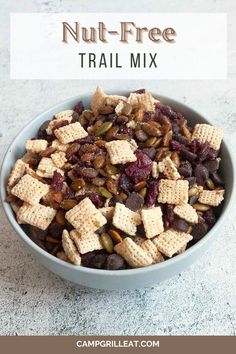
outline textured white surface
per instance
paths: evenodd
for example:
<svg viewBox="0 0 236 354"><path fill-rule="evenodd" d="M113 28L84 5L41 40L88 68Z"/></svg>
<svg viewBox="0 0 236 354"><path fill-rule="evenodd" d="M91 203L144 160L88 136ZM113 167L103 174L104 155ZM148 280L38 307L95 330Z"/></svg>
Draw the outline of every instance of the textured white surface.
<svg viewBox="0 0 236 354"><path fill-rule="evenodd" d="M150 335L192 335L236 335L236 250L235 227L236 210L232 210L232 214L210 251L189 269L168 281L153 287L134 291L110 292L80 288L61 279L43 268L31 255L18 239L8 223L1 207L0 210L0 228L1 232L0 255L0 335L54 334L79 335L105 334L110 335ZM67 97L79 94L85 83L64 81L9 81L9 53L8 42L9 12L52 11L132 11L132 2L122 1L97 0L92 2L67 0L50 1L44 0L33 0L29 2L21 2L0 0L0 12L1 34L5 34L1 40L0 63L1 91L0 108L1 117L0 134L0 160L12 139L34 116ZM193 2L192 0L172 1L167 0L151 1L135 1L135 11L173 11L186 12L199 11L228 12L229 43L228 47L229 73L227 81L188 81L148 82L148 88L177 99L188 104L202 113L224 129L227 141L234 147L236 138L236 115L235 111L236 91L236 24L236 2L232 0L200 0ZM120 82L99 81L103 88L120 88L131 89L146 86L145 81L134 82L118 81ZM89 81L85 86L93 91L98 82Z"/></svg>

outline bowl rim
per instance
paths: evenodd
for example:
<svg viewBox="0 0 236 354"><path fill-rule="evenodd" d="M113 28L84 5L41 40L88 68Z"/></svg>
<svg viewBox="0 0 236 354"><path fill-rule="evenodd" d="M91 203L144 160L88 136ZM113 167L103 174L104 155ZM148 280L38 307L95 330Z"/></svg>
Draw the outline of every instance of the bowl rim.
<svg viewBox="0 0 236 354"><path fill-rule="evenodd" d="M228 202L214 226L210 230L203 238L184 252L160 263L151 265L147 267L119 270L109 270L90 268L81 266L77 267L60 259L44 250L31 240L30 238L23 230L17 222L11 207L5 200L7 193L4 179L5 171L7 168L7 159L11 152L12 147L19 137L34 126L35 122L45 115L50 114L51 111L76 100L79 100L82 96L91 98L92 94L84 91L79 95L70 97L58 103L39 114L35 117L20 130L11 142L5 153L1 166L0 181L0 191L1 199L4 211L10 224L18 236L37 254L48 259L48 261L55 262L58 266L67 268L67 270L76 271L79 273L98 275L97 276L105 275L109 277L119 276L119 277L131 275L140 275L152 271L157 271L172 265L175 263L179 263L187 257L194 253L204 245L220 227L222 225L229 213L232 205L236 189L234 185L234 179L236 171L232 151L228 144L223 140L224 149L230 158L230 162L232 166L232 178L233 182L231 194L228 198ZM166 96L153 93L155 97L161 100L171 100L172 103L178 105L180 104L193 112L193 114L200 115L202 119L206 121L206 123L212 124L210 120L206 119L201 113L181 102ZM124 90L107 90L108 94L125 94L128 92Z"/></svg>

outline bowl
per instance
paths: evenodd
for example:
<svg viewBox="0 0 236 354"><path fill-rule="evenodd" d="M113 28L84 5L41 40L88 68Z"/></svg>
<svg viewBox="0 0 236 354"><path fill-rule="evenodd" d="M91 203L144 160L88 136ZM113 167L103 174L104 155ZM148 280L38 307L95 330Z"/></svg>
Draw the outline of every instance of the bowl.
<svg viewBox="0 0 236 354"><path fill-rule="evenodd" d="M16 220L10 205L5 202L6 194L6 185L10 171L16 160L22 156L24 152L24 144L27 139L31 139L36 134L39 127L46 120L51 119L54 114L62 110L71 109L79 100L83 100L85 106L89 106L91 97L90 93L85 93L77 97L70 98L63 102L56 105L38 116L32 121L19 133L11 144L4 158L1 171L0 182L2 203L7 217L10 223L18 236L28 247L33 255L47 268L61 277L77 284L87 287L111 290L117 290L138 288L156 284L167 279L184 270L197 260L210 246L214 241L222 225L228 216L233 199L234 189L234 177L235 173L232 156L225 141L222 142L221 153L222 158L221 165L221 172L225 182L225 198L221 214L215 225L212 228L200 241L183 253L161 263L143 268L113 271L93 269L73 265L65 262L48 253L35 244L22 229ZM185 105L169 98L152 93L161 101L173 107L184 114L189 121L190 125L198 123L211 123L198 113ZM127 95L129 93L123 91L119 92L108 92L111 94Z"/></svg>

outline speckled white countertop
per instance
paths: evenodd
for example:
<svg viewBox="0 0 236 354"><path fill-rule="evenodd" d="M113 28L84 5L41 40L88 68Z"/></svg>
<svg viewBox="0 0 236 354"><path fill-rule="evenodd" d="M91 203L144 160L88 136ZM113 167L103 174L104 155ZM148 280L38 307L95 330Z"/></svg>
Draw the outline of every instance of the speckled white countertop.
<svg viewBox="0 0 236 354"><path fill-rule="evenodd" d="M208 253L203 256L194 266L164 283L144 289L116 292L110 292L81 288L63 280L48 271L34 259L20 241L10 226L0 206L0 319L0 335L61 335L103 335L221 335L236 335L236 231L236 209L232 210L227 222ZM199 0L194 2L190 0L174 1L165 0L151 1L135 0L135 11L192 12L228 12L229 46L228 81L191 81L131 82L121 81L117 82L41 81L9 81L9 12L30 12L45 11L58 12L83 11L100 12L119 11L128 12L132 11L134 1L121 1L97 0L93 1L53 0L35 0L23 2L12 0L0 0L0 19L1 29L0 70L1 85L0 106L0 161L11 140L34 116L60 101L80 93L86 83L87 89L93 90L98 83L106 89L115 88L136 89L144 86L186 103L202 113L224 129L227 141L234 147L236 139L236 115L235 111L236 93L236 2L232 0Z"/></svg>

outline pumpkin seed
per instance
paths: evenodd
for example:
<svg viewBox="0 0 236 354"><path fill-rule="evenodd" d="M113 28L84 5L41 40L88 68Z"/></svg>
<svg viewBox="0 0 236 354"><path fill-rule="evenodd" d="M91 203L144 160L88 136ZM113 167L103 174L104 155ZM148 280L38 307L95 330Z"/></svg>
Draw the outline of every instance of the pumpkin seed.
<svg viewBox="0 0 236 354"><path fill-rule="evenodd" d="M110 121L104 123L99 127L97 128L95 132L95 136L99 136L104 135L112 126L114 124Z"/></svg>
<svg viewBox="0 0 236 354"><path fill-rule="evenodd" d="M146 181L140 181L142 182L138 182L137 185L136 183L134 187L136 191L139 191L145 187L146 187Z"/></svg>
<svg viewBox="0 0 236 354"><path fill-rule="evenodd" d="M112 198L112 195L106 188L102 187L97 188L99 189L100 194L104 197L108 199Z"/></svg>
<svg viewBox="0 0 236 354"><path fill-rule="evenodd" d="M113 249L114 247L113 242L111 236L107 233L102 233L100 239L101 237L101 242L103 246L108 253L113 253Z"/></svg>
<svg viewBox="0 0 236 354"><path fill-rule="evenodd" d="M70 210L71 209L79 203L76 200L72 199L66 199L68 200L63 200L60 205L62 209L66 210Z"/></svg>
<svg viewBox="0 0 236 354"><path fill-rule="evenodd" d="M105 168L105 171L110 175L116 175L118 173L118 169L114 166L110 164L107 164Z"/></svg>
<svg viewBox="0 0 236 354"><path fill-rule="evenodd" d="M64 226L66 223L65 214L63 210L59 209L56 214L55 221L56 219L57 224L62 225L60 226Z"/></svg>
<svg viewBox="0 0 236 354"><path fill-rule="evenodd" d="M193 187L191 188L190 188L188 192L188 196L191 197L196 195L199 194L199 189L197 187Z"/></svg>
<svg viewBox="0 0 236 354"><path fill-rule="evenodd" d="M110 235L114 242L118 243L122 241L122 238L120 234L115 230L112 229L108 231L109 235Z"/></svg>
<svg viewBox="0 0 236 354"><path fill-rule="evenodd" d="M212 180L213 179L208 178L206 182L207 187L212 190L216 189L215 188L215 186Z"/></svg>
<svg viewBox="0 0 236 354"><path fill-rule="evenodd" d="M146 196L147 192L147 188L145 187L143 188L139 191L139 193L144 199Z"/></svg>
<svg viewBox="0 0 236 354"><path fill-rule="evenodd" d="M210 208L210 206L204 204L198 203L194 204L193 203L193 208L198 211L204 211L202 212L209 210Z"/></svg>
<svg viewBox="0 0 236 354"><path fill-rule="evenodd" d="M143 131L150 136L154 137L158 137L162 136L162 133L157 124L154 123L156 122L152 122L148 123L143 123L142 126Z"/></svg>
<svg viewBox="0 0 236 354"><path fill-rule="evenodd" d="M70 186L72 190L76 192L77 191L85 186L85 181L81 178L77 178L79 179L74 180L71 185L72 186Z"/></svg>

